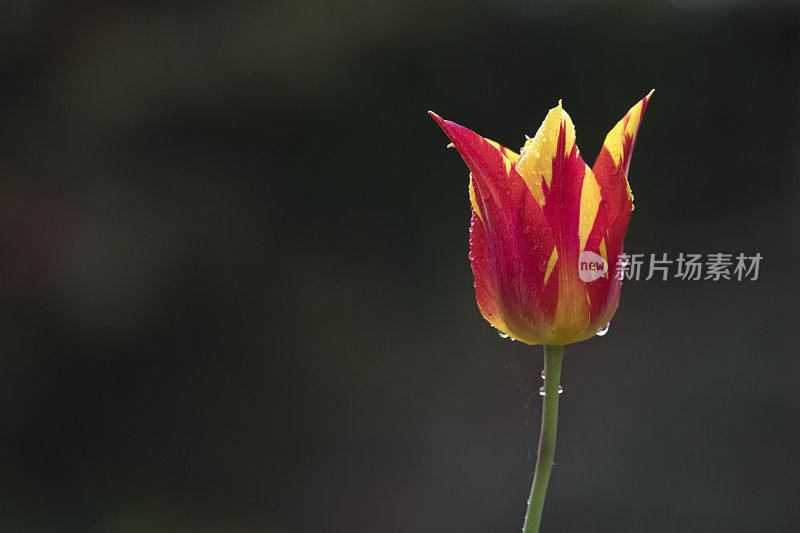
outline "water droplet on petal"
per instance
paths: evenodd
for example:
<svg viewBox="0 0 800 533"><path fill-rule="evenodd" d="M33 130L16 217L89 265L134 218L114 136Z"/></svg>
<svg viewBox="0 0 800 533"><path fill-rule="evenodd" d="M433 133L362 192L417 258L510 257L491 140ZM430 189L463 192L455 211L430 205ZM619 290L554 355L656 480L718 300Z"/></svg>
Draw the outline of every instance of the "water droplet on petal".
<svg viewBox="0 0 800 533"><path fill-rule="evenodd" d="M596 332L596 335L599 336L603 336L607 334L609 330L610 326L610 322L606 324L606 325L603 329Z"/></svg>
<svg viewBox="0 0 800 533"><path fill-rule="evenodd" d="M506 333L500 330L498 330L498 333L499 337L505 339L509 337L510 336Z"/></svg>

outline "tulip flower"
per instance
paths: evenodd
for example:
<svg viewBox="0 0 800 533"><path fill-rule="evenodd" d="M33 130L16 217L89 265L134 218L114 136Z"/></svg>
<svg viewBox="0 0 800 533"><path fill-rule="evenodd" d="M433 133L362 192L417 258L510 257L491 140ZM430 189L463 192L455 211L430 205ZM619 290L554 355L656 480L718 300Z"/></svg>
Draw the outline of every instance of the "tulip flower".
<svg viewBox="0 0 800 533"><path fill-rule="evenodd" d="M653 91L633 106L607 135L593 167L586 165L577 146L575 127L561 104L550 110L534 137L528 139L519 154L462 126L430 113L451 140L470 170L468 191L471 205L470 254L478 307L484 318L505 336L532 345L545 345L545 378L542 429L537 467L524 532L537 531L554 451L561 360L564 345L589 339L606 330L618 306L621 284L619 272L624 238L633 208L633 196L627 178L632 153L643 114Z"/></svg>

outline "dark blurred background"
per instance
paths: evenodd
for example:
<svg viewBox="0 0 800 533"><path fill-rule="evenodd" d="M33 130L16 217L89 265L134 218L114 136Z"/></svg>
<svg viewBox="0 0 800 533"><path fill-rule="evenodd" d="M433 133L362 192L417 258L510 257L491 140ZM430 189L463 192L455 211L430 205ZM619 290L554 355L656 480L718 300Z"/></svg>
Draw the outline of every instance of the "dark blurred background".
<svg viewBox="0 0 800 533"><path fill-rule="evenodd" d="M800 6L796 3L748 2L321 1L289 2L54 2L6 0L0 10L0 525L3 532L460 532L514 532L521 527L539 428L541 349L501 340L476 311L467 253L467 168L426 113L430 109L517 149L560 97L574 119L583 156L592 162L608 130L638 100L654 87L629 175L637 201L625 247L630 252L762 253L761 277L755 282L628 281L609 335L566 348L559 446L542 529L551 532L795 532L800 530L800 363L796 340L800 294Z"/></svg>

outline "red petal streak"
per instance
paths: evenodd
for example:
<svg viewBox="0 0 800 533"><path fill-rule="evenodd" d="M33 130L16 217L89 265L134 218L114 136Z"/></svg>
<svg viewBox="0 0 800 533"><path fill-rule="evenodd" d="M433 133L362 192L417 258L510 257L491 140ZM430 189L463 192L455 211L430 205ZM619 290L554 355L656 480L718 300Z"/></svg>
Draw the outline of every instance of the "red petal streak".
<svg viewBox="0 0 800 533"><path fill-rule="evenodd" d="M589 312L586 297L586 284L579 278L578 265L580 250L579 225L580 219L581 193L586 166L580 155L576 143L572 145L570 152L565 154L566 142L566 125L562 121L556 151L552 161L552 179L549 187L543 181L544 205L544 214L553 232L558 253L558 261L553 275L559 279L557 326L557 337L551 340L551 344L565 344L569 342L589 324Z"/></svg>

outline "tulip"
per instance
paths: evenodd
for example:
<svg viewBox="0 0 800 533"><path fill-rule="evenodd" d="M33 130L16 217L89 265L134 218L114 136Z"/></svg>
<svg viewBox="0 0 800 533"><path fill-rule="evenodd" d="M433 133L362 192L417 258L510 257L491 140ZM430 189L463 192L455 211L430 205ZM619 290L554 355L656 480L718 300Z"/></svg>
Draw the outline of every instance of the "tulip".
<svg viewBox="0 0 800 533"><path fill-rule="evenodd" d="M645 108L654 91L633 106L607 135L593 168L584 162L577 147L574 124L560 103L551 109L533 138L529 138L519 153L429 112L451 140L470 170L468 191L471 205L470 258L478 307L484 318L504 335L531 345L545 346L544 403L537 466L523 532L537 532L554 453L560 373L564 345L589 339L606 330L619 304L623 243L633 207L633 197L627 178L631 156Z"/></svg>
<svg viewBox="0 0 800 533"><path fill-rule="evenodd" d="M621 282L616 274L633 203L627 174L638 128L652 92L631 109L608 134L594 166L590 169L580 156L573 123L561 104L550 110L535 136L527 141L519 154L454 123L430 113L449 137L470 169L469 193L472 209L470 233L470 256L479 310L487 321L510 338L532 345L564 345L592 338L609 323L618 306ZM594 258L604 271L598 278L586 282L579 271L580 259L589 267L587 258Z"/></svg>

